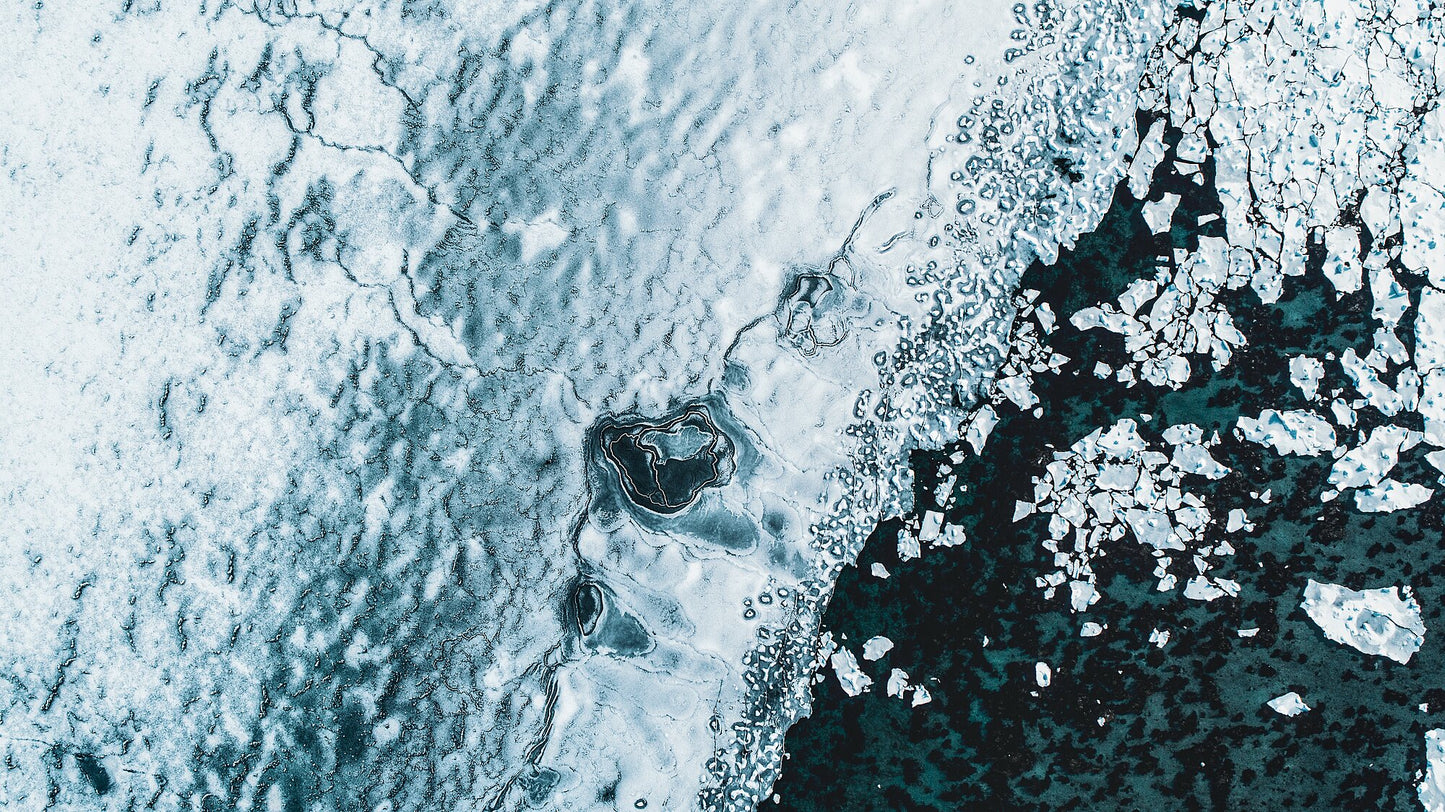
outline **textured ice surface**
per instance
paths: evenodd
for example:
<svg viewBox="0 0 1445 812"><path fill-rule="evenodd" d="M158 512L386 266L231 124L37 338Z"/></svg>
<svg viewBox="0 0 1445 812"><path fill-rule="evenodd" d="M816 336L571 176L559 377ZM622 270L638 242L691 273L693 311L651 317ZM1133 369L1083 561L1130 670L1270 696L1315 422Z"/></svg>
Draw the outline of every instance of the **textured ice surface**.
<svg viewBox="0 0 1445 812"><path fill-rule="evenodd" d="M4 133L4 322L0 492L5 495L0 711L6 769L0 804L118 808L750 808L776 777L783 729L807 708L807 682L826 658L817 618L835 576L879 518L910 504L906 451L959 436L964 411L1006 354L1017 274L1097 222L1135 138L1131 90L1163 15L1155 6L1076 4L1049 11L1049 30L1028 33L1011 4L794 5L257 3L196 10L142 3L13 9L0 54L14 90ZM1027 403L1030 368L1007 368L1002 389Z"/></svg>
<svg viewBox="0 0 1445 812"><path fill-rule="evenodd" d="M1334 584L1320 583L1310 579L1305 589L1302 607L1307 615L1324 633L1327 638L1367 654L1387 657L1401 663L1407 663L1420 648L1426 631L1417 602L1407 586L1402 600L1398 586L1369 590L1354 590Z"/></svg>

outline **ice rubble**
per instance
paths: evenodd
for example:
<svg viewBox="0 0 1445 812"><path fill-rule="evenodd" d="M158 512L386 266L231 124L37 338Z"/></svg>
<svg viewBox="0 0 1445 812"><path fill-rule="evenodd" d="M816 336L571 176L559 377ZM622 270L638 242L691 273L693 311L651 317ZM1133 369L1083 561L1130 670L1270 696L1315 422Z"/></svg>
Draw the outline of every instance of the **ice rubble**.
<svg viewBox="0 0 1445 812"><path fill-rule="evenodd" d="M1145 80L1144 106L1164 113L1185 135L1209 133L1233 266L1266 303L1277 300L1282 277L1302 274L1308 240L1322 242L1325 274L1340 295L1362 291L1370 296L1377 325L1369 347L1349 348L1338 357L1291 359L1291 379L1307 399L1314 400L1327 371L1339 372L1355 391L1331 395L1331 415L1339 427L1353 427L1358 409L1369 408L1390 419L1417 411L1425 426L1423 438L1404 435L1394 426L1347 450L1332 477L1338 488L1364 488L1354 497L1358 508L1369 511L1405 509L1432 497L1423 485L1385 480L1397 452L1421 440L1441 446L1445 376L1441 373L1442 253L1435 229L1443 199L1427 179L1445 168L1445 154L1429 136L1441 126L1441 113L1422 101L1434 97L1432 59L1439 39L1436 22L1424 4L1402 1L1381 14L1366 3L1245 3L1229 0L1204 6L1202 20L1181 22ZM1285 454L1324 451L1331 442L1318 414L1296 411L1298 426L1240 423ZM1260 54L1266 40L1289 44L1290 56L1261 65ZM1401 283L1401 273L1425 278L1417 306ZM1416 336L1412 358L1396 331L1410 323ZM1405 437L1398 450L1381 448Z"/></svg>
<svg viewBox="0 0 1445 812"><path fill-rule="evenodd" d="M1319 582L1309 579L1301 606L1309 618L1322 630L1328 639L1354 648L1362 653L1385 657L1406 664L1421 647L1426 630L1422 619L1419 605L1408 586L1404 590L1404 599L1397 587L1368 590L1354 590L1338 585Z"/></svg>
<svg viewBox="0 0 1445 812"><path fill-rule="evenodd" d="M1211 600L1224 594L1237 594L1238 586L1231 581L1205 577L1211 555L1231 552L1226 544L1206 544L1207 529L1214 521L1203 499L1186 491L1186 475L1218 480L1229 471L1208 453L1218 438L1206 438L1198 427L1188 423L1167 428L1161 435L1171 454L1156 450L1139 434L1137 421L1123 418L1107 430L1099 429L1078 441L1066 451L1055 452L1042 477L1034 477L1035 492L1032 501L1020 501L1015 512L1015 522L1035 512L1047 513L1049 538L1042 545L1054 555L1055 571L1035 581L1049 599L1066 583L1071 611L1082 612L1100 598L1092 563L1103 545L1117 543L1127 535L1153 549L1160 591L1172 590L1178 579L1168 571L1173 559L1170 552L1187 553L1199 573L1189 581L1183 594L1190 599Z"/></svg>
<svg viewBox="0 0 1445 812"><path fill-rule="evenodd" d="M1364 290L1374 302L1372 345L1321 358L1292 358L1289 378L1306 401L1329 402L1329 411L1273 408L1238 420L1239 436L1286 454L1336 457L1325 500L1352 489L1355 508L1367 513L1410 509L1433 498L1434 488L1389 477L1400 455L1421 442L1445 448L1445 293L1445 258L1426 212L1438 212L1445 199L1423 180L1445 168L1445 153L1425 134L1441 127L1443 114L1418 102L1435 94L1430 78L1435 23L1423 4L1403 2L1382 17L1364 3L1282 5L1227 1L1201 5L1199 18L1181 18L1155 53L1141 89L1140 108L1164 115L1141 137L1129 176L1130 191L1142 200L1162 156L1164 123L1181 131L1181 172L1213 155L1227 237L1202 237L1196 252L1175 251L1171 270L1131 283L1114 304L1102 303L1065 316L1080 330L1101 329L1121 335L1130 360L1119 369L1099 362L1094 375L1176 389L1190 378L1189 356L1207 356L1220 368L1243 341L1218 297L1221 291L1249 287L1266 303L1277 301L1283 277L1303 274L1309 239L1323 244L1326 276L1341 295ZM1093 582L1088 550L1108 522L1104 499L1132 473L1100 465L1065 475L1060 463L1077 468L1078 445L1037 478L1034 499L1017 502L1015 521L1041 511L1047 516L1057 571L1037 581L1047 596L1078 576ZM1051 370L1049 349L1026 330L1017 332L1015 351L1003 368L1020 370L1001 393L1020 408L1029 406L1027 373ZM1160 588L1172 589L1179 580L1167 570L1173 522L1138 508L1122 523L1135 538L1158 547ZM1424 432L1379 425L1353 444L1342 432L1356 424L1360 408L1400 421L1412 410L1423 419ZM1167 230L1178 201L1166 196L1144 205L1145 224L1156 234ZM1212 599L1238 587L1204 578L1202 572L1185 584L1187 596ZM1400 281L1400 272L1428 277L1416 306ZM1260 66L1261 48L1275 40L1292 48L1289 55ZM1242 509L1230 511L1226 532L1252 529ZM1416 335L1413 357L1396 331L1408 323ZM1319 391L1331 373L1349 382L1346 390ZM1445 453L1431 452L1425 457L1445 473ZM1096 593L1070 603L1077 612ZM1394 175L1379 168L1398 164Z"/></svg>

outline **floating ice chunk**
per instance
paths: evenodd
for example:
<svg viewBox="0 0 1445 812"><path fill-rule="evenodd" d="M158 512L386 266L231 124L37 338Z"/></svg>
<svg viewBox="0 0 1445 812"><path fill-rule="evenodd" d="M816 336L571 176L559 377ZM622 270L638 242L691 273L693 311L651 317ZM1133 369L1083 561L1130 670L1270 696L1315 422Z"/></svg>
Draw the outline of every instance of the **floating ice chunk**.
<svg viewBox="0 0 1445 812"><path fill-rule="evenodd" d="M1420 414L1424 419L1424 435L1428 442L1437 447L1445 447L1445 370L1437 369L1430 372L1424 377L1417 407Z"/></svg>
<svg viewBox="0 0 1445 812"><path fill-rule="evenodd" d="M1241 415L1237 424L1245 439L1251 442L1274 447L1278 453L1314 456L1333 449L1336 443L1333 427L1324 418L1312 411L1304 410L1293 410L1282 412L1266 408L1257 420Z"/></svg>
<svg viewBox="0 0 1445 812"><path fill-rule="evenodd" d="M894 648L894 644L889 638L880 635L872 637L864 643L862 658L867 661L876 661L880 659Z"/></svg>
<svg viewBox="0 0 1445 812"><path fill-rule="evenodd" d="M1229 473L1230 469L1216 461L1202 444L1195 443L1188 443L1176 447L1171 464L1183 472L1202 476L1211 480L1216 480L1222 478Z"/></svg>
<svg viewBox="0 0 1445 812"><path fill-rule="evenodd" d="M1080 636L1085 638L1096 637L1103 633L1104 627L1099 623L1091 621L1083 622L1080 632Z"/></svg>
<svg viewBox="0 0 1445 812"><path fill-rule="evenodd" d="M1168 231L1174 213L1181 199L1179 195L1167 192L1159 201L1146 202L1142 207L1142 215L1145 222L1152 234L1161 234Z"/></svg>
<svg viewBox="0 0 1445 812"><path fill-rule="evenodd" d="M1176 446L1191 443L1201 443L1203 439L1203 430L1194 423L1185 423L1171 426L1162 431L1162 437L1166 443Z"/></svg>
<svg viewBox="0 0 1445 812"><path fill-rule="evenodd" d="M857 660L851 651L841 646L831 656L830 663L841 687L849 696L857 696L871 688L873 680L860 670Z"/></svg>
<svg viewBox="0 0 1445 812"><path fill-rule="evenodd" d="M1386 478L1374 487L1356 492L1355 497L1356 506L1360 511L1369 513L1392 512L1416 507L1430 500L1433 494L1433 489L1417 484L1409 484Z"/></svg>
<svg viewBox="0 0 1445 812"><path fill-rule="evenodd" d="M1354 409L1350 405L1340 398L1336 398L1331 402L1330 407L1331 412L1336 422L1345 427L1353 427L1356 422L1356 414Z"/></svg>
<svg viewBox="0 0 1445 812"><path fill-rule="evenodd" d="M1238 636L1242 638L1251 638L1257 635L1259 630L1256 626L1251 628L1242 628L1237 631Z"/></svg>
<svg viewBox="0 0 1445 812"><path fill-rule="evenodd" d="M1155 120L1149 131L1140 141L1138 149L1130 165L1128 182L1131 193L1136 199L1143 199L1147 194L1154 173L1167 151L1163 138L1165 121L1163 118Z"/></svg>
<svg viewBox="0 0 1445 812"><path fill-rule="evenodd" d="M1445 451L1438 450L1426 454L1425 458L1428 463L1438 471L1445 475ZM1445 485L1445 476L1442 476L1439 481Z"/></svg>
<svg viewBox="0 0 1445 812"><path fill-rule="evenodd" d="M902 531L898 534L897 549L897 555L901 561L907 561L919 558L921 555L921 550L919 539L912 534L906 531Z"/></svg>
<svg viewBox="0 0 1445 812"><path fill-rule="evenodd" d="M1394 469L1398 461L1399 452L1408 445L1413 445L1416 439L1409 430L1393 425L1374 427L1365 443L1351 450L1336 460L1328 479L1328 483L1342 489L1376 485Z"/></svg>
<svg viewBox="0 0 1445 812"><path fill-rule="evenodd" d="M1123 460L1134 456L1145 450L1146 444L1137 431L1137 423L1131 419L1122 419L1098 438L1098 447L1109 457L1116 460Z"/></svg>
<svg viewBox="0 0 1445 812"><path fill-rule="evenodd" d="M882 579L886 579L890 577L890 573L884 565L880 562L874 562L871 566L871 574L875 577Z"/></svg>
<svg viewBox="0 0 1445 812"><path fill-rule="evenodd" d="M1399 413L1405 406L1405 399L1400 393L1380 381L1377 373L1364 360L1359 358L1353 347L1345 350L1341 357L1341 365L1344 371L1366 402L1387 417L1391 417Z"/></svg>
<svg viewBox="0 0 1445 812"><path fill-rule="evenodd" d="M1358 291L1362 283L1361 266L1358 259L1360 247L1359 236L1357 228L1330 228L1325 235L1326 259L1324 273L1337 292L1337 296Z"/></svg>
<svg viewBox="0 0 1445 812"><path fill-rule="evenodd" d="M1032 391L1028 377L1024 375L1015 375L997 381L998 390L1021 410L1027 410L1039 403L1039 399Z"/></svg>
<svg viewBox="0 0 1445 812"><path fill-rule="evenodd" d="M1070 601L1072 611L1077 612L1083 611L1099 600L1100 596L1094 585L1085 581L1075 580L1070 582Z"/></svg>
<svg viewBox="0 0 1445 812"><path fill-rule="evenodd" d="M917 707L928 703L932 701L931 693L921 684L913 686L913 697L911 701L911 707Z"/></svg>
<svg viewBox="0 0 1445 812"><path fill-rule="evenodd" d="M1190 578L1185 587L1183 594L1187 599L1206 601L1212 601L1229 593L1206 576L1201 574Z"/></svg>
<svg viewBox="0 0 1445 812"><path fill-rule="evenodd" d="M955 525L949 525L944 527L939 535L932 543L934 547L940 547L945 548L959 546L967 541L966 531L962 527Z"/></svg>
<svg viewBox="0 0 1445 812"><path fill-rule="evenodd" d="M1139 478L1139 470L1136 465L1122 464L1107 464L1102 467L1095 481L1098 487L1105 490L1120 491L1128 491L1133 490Z"/></svg>
<svg viewBox="0 0 1445 812"><path fill-rule="evenodd" d="M1040 661L1035 663L1035 681L1039 687L1047 687L1051 684L1052 678L1052 670L1048 664Z"/></svg>
<svg viewBox="0 0 1445 812"><path fill-rule="evenodd" d="M1403 600L1397 587L1358 591L1338 585L1318 582L1310 579L1305 589L1302 608L1310 619L1321 628L1327 638L1367 654L1387 657L1401 663L1408 663L1413 654L1421 648L1425 631L1419 605L1406 586Z"/></svg>
<svg viewBox="0 0 1445 812"><path fill-rule="evenodd" d="M930 542L937 538L942 524L942 514L936 511L929 510L925 512L921 525L918 536L919 541L926 542Z"/></svg>
<svg viewBox="0 0 1445 812"><path fill-rule="evenodd" d="M1012 520L1015 522L1019 521L1035 512L1035 506L1032 502L1021 501L1016 501L1015 509Z"/></svg>
<svg viewBox="0 0 1445 812"><path fill-rule="evenodd" d="M1267 703L1270 708L1287 717L1293 717L1312 710L1297 692L1291 691L1271 700Z"/></svg>
<svg viewBox="0 0 1445 812"><path fill-rule="evenodd" d="M1317 359L1306 356L1295 356L1290 361L1290 379L1292 384L1299 388L1308 400L1315 400L1318 396L1318 388L1324 374L1324 364Z"/></svg>
<svg viewBox="0 0 1445 812"><path fill-rule="evenodd" d="M981 453L992 430L998 423L997 413L991 406L986 404L978 409L970 419L964 438L973 449L976 455Z"/></svg>
<svg viewBox="0 0 1445 812"><path fill-rule="evenodd" d="M1156 628L1152 630L1148 642L1160 648L1165 647L1169 641L1172 633L1168 630L1161 630Z"/></svg>
<svg viewBox="0 0 1445 812"><path fill-rule="evenodd" d="M1415 370L1422 375L1426 375L1432 370L1445 368L1445 293L1427 286L1422 291L1415 322Z"/></svg>
<svg viewBox="0 0 1445 812"><path fill-rule="evenodd" d="M1226 532L1233 533L1240 531L1240 530L1253 531L1254 527L1253 523L1249 521L1247 515L1244 510L1237 508L1229 510L1226 522Z"/></svg>
<svg viewBox="0 0 1445 812"><path fill-rule="evenodd" d="M1156 549L1165 549L1182 550L1187 549L1174 533L1172 524L1167 514L1154 510L1143 510L1132 508L1125 512L1126 521L1138 540L1142 543L1151 545Z"/></svg>
<svg viewBox="0 0 1445 812"><path fill-rule="evenodd" d="M1426 812L1445 812L1445 729L1433 729L1425 732L1426 770L1418 785L1418 797Z"/></svg>
<svg viewBox="0 0 1445 812"><path fill-rule="evenodd" d="M909 675L901 669L897 668L893 668L890 673L886 686L886 692L889 697L901 697L905 694L909 687Z"/></svg>

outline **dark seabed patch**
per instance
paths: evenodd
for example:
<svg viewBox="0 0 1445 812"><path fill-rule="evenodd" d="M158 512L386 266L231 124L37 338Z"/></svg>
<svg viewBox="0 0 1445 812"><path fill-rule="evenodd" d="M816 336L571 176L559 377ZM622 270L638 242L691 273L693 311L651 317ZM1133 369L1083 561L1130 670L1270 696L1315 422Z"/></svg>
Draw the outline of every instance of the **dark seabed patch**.
<svg viewBox="0 0 1445 812"><path fill-rule="evenodd" d="M1201 236L1224 236L1210 163L1202 167L1203 184L1175 174L1176 131L1152 185L1151 200L1171 192L1182 196L1168 233L1153 236L1124 184L1100 226L1051 266L1034 265L1023 279L1061 318L1049 345L1072 359L1059 374L1036 377L1041 419L1006 405L982 455L949 463L964 444L914 456L917 515L937 509L968 532L965 546L925 549L921 559L900 562L893 548L901 520L880 525L854 568L841 576L825 625L854 650L873 635L887 635L897 647L864 669L881 681L896 666L927 687L934 701L917 709L876 687L859 698L846 697L831 674L814 689L814 714L791 729L777 800L759 808L790 811L1028 809L1418 809L1413 778L1424 765L1422 734L1445 723L1445 646L1438 589L1445 587L1440 502L1393 514L1359 514L1349 498L1321 503L1331 457L1284 457L1233 436L1235 420L1267 409L1309 408L1289 379L1290 357L1369 349L1373 328L1368 290L1338 299L1322 273L1323 252L1315 241L1304 277L1287 278L1280 302L1264 305L1249 289L1221 293L1248 343L1222 372L1195 358L1190 382L1177 391L1098 379L1090 372L1099 360L1116 366L1126 358L1121 337L1100 331L1078 332L1066 318L1083 307L1114 300L1129 282L1171 264L1174 248L1193 249ZM1239 582L1241 596L1204 603L1155 589L1153 556L1130 536L1107 546L1108 557L1096 563L1103 598L1087 612L1070 616L1067 597L1046 602L1034 579L1053 570L1044 515L1013 522L1015 499L1028 499L1053 452L1125 417L1140 420L1139 432L1154 443L1167 426L1191 422L1222 437L1211 453L1233 472L1218 481L1190 484L1217 517L1209 538L1231 540L1238 553L1218 560L1212 574ZM1329 642L1298 606L1309 578L1363 589L1410 583L1419 595L1427 632L1422 649L1408 666ZM1397 476L1406 481L1433 482L1422 447L1403 454ZM1264 703L1293 689L1313 710L1290 719ZM933 502L945 462L959 479L951 508ZM1358 431L1389 422L1419 430L1418 414L1388 419L1361 409ZM1235 506L1247 510L1254 530L1226 535L1222 516ZM1395 270L1417 304L1423 279ZM1320 391L1348 386L1334 363ZM1041 688L1034 678L1038 661L1052 666L1052 683ZM1108 626L1098 638L1079 637L1085 619ZM893 572L886 581L867 574L874 561ZM1172 635L1162 648L1149 641L1156 628ZM1187 560L1174 563L1182 581L1192 571ZM1275 495L1267 504L1251 496L1268 489Z"/></svg>

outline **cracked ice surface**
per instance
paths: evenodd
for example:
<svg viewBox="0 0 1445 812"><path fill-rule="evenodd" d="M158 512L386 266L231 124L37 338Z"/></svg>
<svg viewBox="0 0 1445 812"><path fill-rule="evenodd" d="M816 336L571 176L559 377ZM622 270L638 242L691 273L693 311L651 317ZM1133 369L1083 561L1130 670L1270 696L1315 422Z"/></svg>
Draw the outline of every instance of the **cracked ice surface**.
<svg viewBox="0 0 1445 812"><path fill-rule="evenodd" d="M201 15L142 1L119 12L32 6L10 15L2 57L15 89L5 137L4 313L13 337L0 352L6 427L0 470L7 515L0 584L8 599L0 645L1 805L47 796L58 809L106 807L349 808L750 808L777 776L782 731L806 709L808 679L830 653L816 626L833 579L883 511L907 505L906 449L956 435L962 408L1004 355L1016 276L1035 256L1047 259L1098 220L1134 136L1129 95L1162 15L1154 6L1070 5L1024 48L996 53L1017 22L1007 2L985 10L922 2L858 10L742 3L682 14L664 4L282 4L226 5Z"/></svg>

